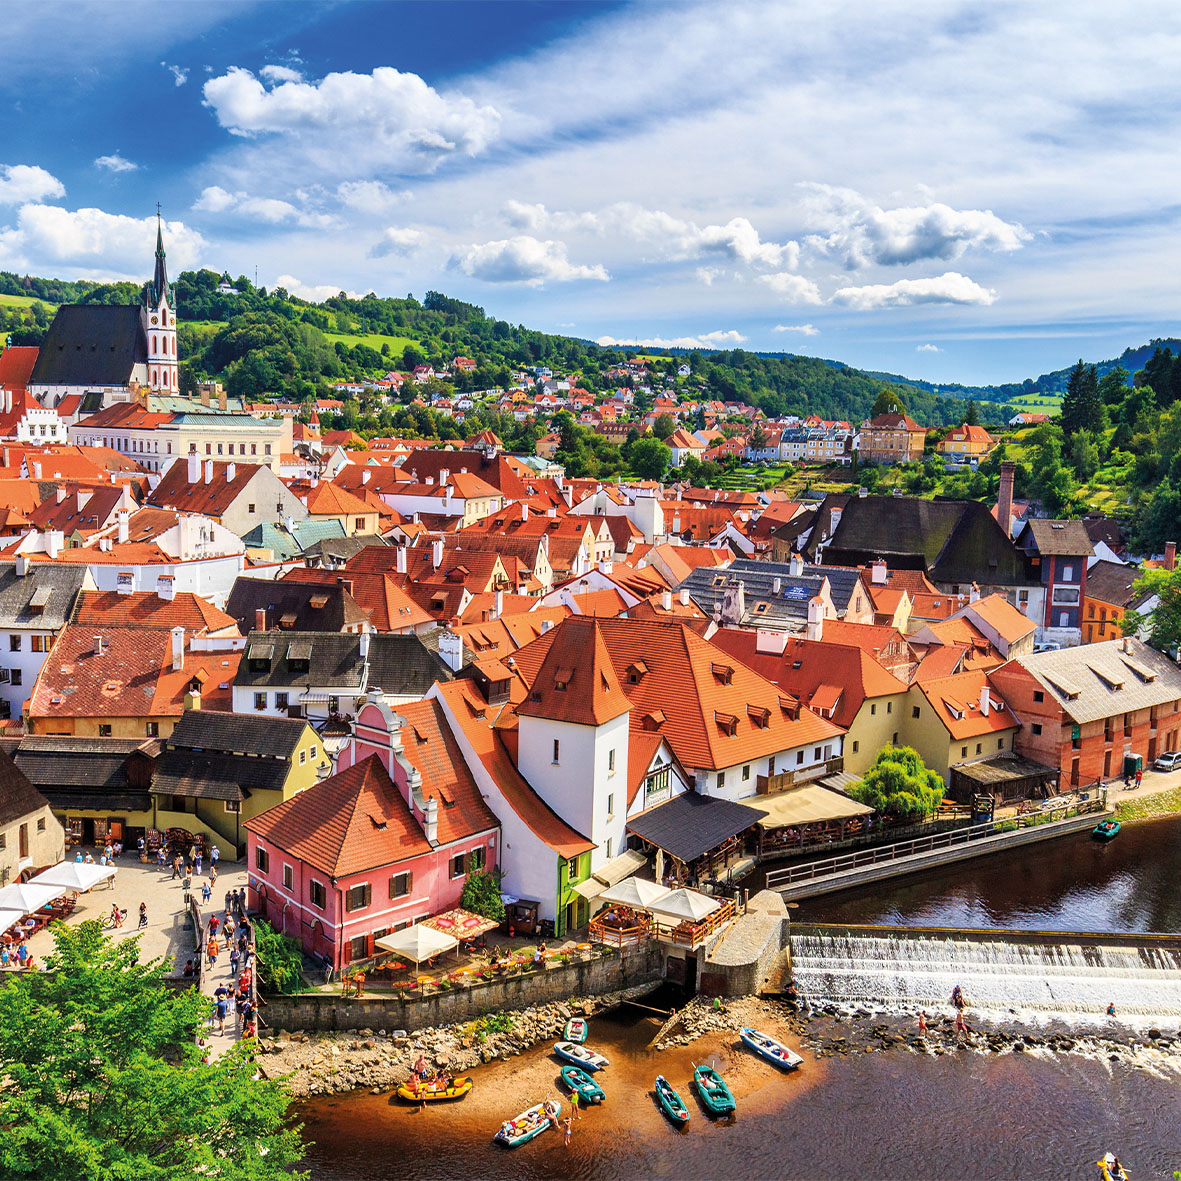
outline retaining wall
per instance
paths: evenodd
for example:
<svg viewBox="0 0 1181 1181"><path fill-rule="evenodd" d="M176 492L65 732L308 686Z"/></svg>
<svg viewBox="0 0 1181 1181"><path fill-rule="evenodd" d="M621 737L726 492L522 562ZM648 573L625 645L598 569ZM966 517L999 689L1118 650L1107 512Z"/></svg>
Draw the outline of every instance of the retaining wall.
<svg viewBox="0 0 1181 1181"><path fill-rule="evenodd" d="M562 966L523 973L408 1000L376 994L356 1000L325 993L268 996L262 1012L267 1026L273 1029L329 1031L367 1028L414 1031L423 1028L464 1022L492 1012L517 1010L538 1004L612 992L662 979L661 946L653 941L623 955L615 952Z"/></svg>

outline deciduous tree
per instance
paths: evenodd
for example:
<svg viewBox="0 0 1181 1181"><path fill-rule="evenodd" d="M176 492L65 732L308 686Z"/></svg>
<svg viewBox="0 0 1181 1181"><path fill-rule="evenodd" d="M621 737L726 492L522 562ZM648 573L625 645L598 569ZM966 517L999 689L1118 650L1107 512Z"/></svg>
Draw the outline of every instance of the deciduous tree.
<svg viewBox="0 0 1181 1181"><path fill-rule="evenodd" d="M874 764L867 772L861 782L849 788L850 795L881 813L900 816L925 816L934 812L943 798L945 786L941 777L926 766L918 752L910 747L887 746L881 750Z"/></svg>

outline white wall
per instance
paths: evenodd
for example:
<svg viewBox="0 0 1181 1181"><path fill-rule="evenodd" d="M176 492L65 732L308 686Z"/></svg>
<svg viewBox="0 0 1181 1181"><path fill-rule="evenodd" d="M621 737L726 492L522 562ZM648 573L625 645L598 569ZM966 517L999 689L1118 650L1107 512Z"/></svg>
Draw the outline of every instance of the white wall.
<svg viewBox="0 0 1181 1181"><path fill-rule="evenodd" d="M15 719L20 717L23 704L27 701L46 658L54 637L54 632L30 626L5 628L0 631L0 668L7 676L0 683L0 700L7 703L10 711L4 716ZM42 652L33 652L32 647L33 636L40 636L43 647ZM20 645L19 651L13 651L11 637L17 637Z"/></svg>

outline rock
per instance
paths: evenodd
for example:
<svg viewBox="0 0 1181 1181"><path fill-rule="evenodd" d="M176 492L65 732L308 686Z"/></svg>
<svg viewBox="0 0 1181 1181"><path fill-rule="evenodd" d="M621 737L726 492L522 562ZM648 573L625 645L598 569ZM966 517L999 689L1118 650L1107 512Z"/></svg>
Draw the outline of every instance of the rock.
<svg viewBox="0 0 1181 1181"><path fill-rule="evenodd" d="M369 1092L372 1095L377 1095L381 1094L381 1088L377 1087L372 1087Z"/></svg>
<svg viewBox="0 0 1181 1181"><path fill-rule="evenodd" d="M1148 1037L1153 1040L1157 1040L1161 1038L1161 1031L1157 1028L1150 1028L1148 1031Z"/></svg>

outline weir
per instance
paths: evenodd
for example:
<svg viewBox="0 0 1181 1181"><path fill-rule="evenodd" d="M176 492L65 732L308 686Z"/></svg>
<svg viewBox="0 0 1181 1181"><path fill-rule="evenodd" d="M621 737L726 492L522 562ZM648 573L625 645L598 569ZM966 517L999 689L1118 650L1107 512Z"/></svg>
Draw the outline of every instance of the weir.
<svg viewBox="0 0 1181 1181"><path fill-rule="evenodd" d="M1181 1018L1181 936L1162 935L821 925L793 925L790 937L793 975L808 1000L936 1008L947 1003L956 984L962 988L972 1009L1002 1010L1041 1016L1104 1018L1108 1004L1114 1004L1119 1019L1166 1020Z"/></svg>

